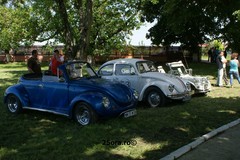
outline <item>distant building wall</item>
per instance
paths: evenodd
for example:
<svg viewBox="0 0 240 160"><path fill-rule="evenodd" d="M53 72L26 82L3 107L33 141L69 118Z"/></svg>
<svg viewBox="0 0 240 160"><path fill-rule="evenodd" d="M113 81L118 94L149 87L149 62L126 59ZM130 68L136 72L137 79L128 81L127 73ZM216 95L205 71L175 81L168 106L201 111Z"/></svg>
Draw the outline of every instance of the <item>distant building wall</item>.
<svg viewBox="0 0 240 160"><path fill-rule="evenodd" d="M121 51L113 50L111 54L105 55L95 55L93 58L96 63L101 63L105 62L109 60L120 58L138 58L147 59L156 62L164 62L178 60L182 60L184 56L184 51L182 51L180 47L175 46L171 47L151 46L130 46L126 47L125 51L119 52ZM40 59L44 62L49 62L52 55L53 54L45 50L43 46L37 45L38 46L26 47L22 47L18 48L18 50L14 52L14 51L10 52L13 58L13 61L20 62L26 62L27 60L31 55L32 50L36 49L39 53ZM62 51L64 47L65 46L57 46L53 49L58 49L63 53ZM0 54L0 62L4 61L5 56L2 52L2 54Z"/></svg>

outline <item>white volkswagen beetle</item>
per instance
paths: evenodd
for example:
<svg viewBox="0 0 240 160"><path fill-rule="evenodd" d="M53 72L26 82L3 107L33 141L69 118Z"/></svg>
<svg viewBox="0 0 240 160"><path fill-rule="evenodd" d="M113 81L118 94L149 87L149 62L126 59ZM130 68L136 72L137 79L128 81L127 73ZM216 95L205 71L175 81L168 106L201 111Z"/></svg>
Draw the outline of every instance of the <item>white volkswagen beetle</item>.
<svg viewBox="0 0 240 160"><path fill-rule="evenodd" d="M151 107L155 107L164 106L168 99L186 101L191 99L190 94L191 89L190 84L186 83L179 78L169 74L163 73L158 72L157 68L155 67L153 62L151 61L140 59L115 59L117 60L112 60L105 63L99 68L98 73L102 78L120 82L128 86L133 88L138 91L139 95L139 101L146 101Z"/></svg>
<svg viewBox="0 0 240 160"><path fill-rule="evenodd" d="M186 69L185 65L181 62L183 61L179 61L175 62L167 63L165 64L169 67L169 71L168 73L173 75L178 76L183 79L186 80L188 80L191 85L191 88L193 92L193 94L197 94L201 93L205 94L211 90L211 84L207 77L199 76L195 75L194 77L192 74L192 69Z"/></svg>

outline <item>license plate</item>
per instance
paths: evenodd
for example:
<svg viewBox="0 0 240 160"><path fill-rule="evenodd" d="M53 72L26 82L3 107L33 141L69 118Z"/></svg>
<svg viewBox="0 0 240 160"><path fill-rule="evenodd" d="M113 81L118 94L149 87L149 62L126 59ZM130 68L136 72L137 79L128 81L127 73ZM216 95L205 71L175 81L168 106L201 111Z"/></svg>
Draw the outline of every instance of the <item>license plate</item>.
<svg viewBox="0 0 240 160"><path fill-rule="evenodd" d="M136 108L135 110L131 110L124 113L124 118L126 118L136 115L137 113Z"/></svg>

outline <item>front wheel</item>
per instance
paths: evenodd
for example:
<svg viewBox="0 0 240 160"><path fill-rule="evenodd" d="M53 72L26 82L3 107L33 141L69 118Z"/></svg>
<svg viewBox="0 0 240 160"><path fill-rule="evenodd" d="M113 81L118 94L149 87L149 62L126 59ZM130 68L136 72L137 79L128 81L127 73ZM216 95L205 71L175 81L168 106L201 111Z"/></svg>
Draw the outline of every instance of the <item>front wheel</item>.
<svg viewBox="0 0 240 160"><path fill-rule="evenodd" d="M8 111L14 114L17 114L21 112L22 110L22 105L18 97L12 94L11 94L9 95L8 96L6 101L6 105L8 109Z"/></svg>
<svg viewBox="0 0 240 160"><path fill-rule="evenodd" d="M81 102L77 104L74 111L74 118L79 124L83 126L88 125L91 123L95 123L97 120L97 116L95 112L91 107L91 106L86 103L82 102Z"/></svg>
<svg viewBox="0 0 240 160"><path fill-rule="evenodd" d="M154 108L157 107L161 107L165 105L166 100L165 96L160 89L156 88L152 88L148 89L146 96L146 100L150 106L150 107Z"/></svg>

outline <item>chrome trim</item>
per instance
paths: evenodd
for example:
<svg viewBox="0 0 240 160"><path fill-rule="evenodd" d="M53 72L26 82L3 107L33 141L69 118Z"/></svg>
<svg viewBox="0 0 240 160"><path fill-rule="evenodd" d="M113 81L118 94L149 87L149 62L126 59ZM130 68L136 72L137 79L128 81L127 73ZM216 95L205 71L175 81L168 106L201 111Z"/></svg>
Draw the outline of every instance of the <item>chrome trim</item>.
<svg viewBox="0 0 240 160"><path fill-rule="evenodd" d="M189 92L184 92L186 93L179 94L175 94L167 95L168 98L175 99L184 99L186 97L190 96Z"/></svg>
<svg viewBox="0 0 240 160"><path fill-rule="evenodd" d="M38 111L52 113L58 115L68 116L67 117L70 115L66 114L65 114L57 112L50 110L45 109L41 109L29 107L24 106L26 107L23 107L23 109L35 110Z"/></svg>

